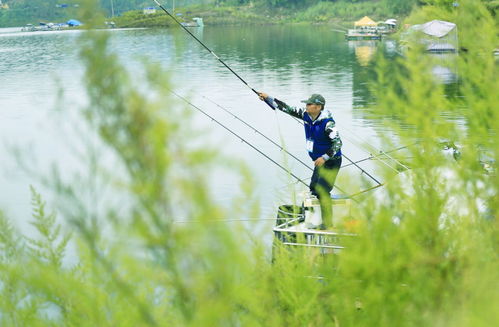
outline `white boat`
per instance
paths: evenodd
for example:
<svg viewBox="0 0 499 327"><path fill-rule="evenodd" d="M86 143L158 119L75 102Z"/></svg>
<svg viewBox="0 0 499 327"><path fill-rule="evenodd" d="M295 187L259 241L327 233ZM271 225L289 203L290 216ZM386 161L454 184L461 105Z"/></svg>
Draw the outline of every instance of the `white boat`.
<svg viewBox="0 0 499 327"><path fill-rule="evenodd" d="M25 32L36 31L36 29L34 25L32 24L27 24L21 28L21 31Z"/></svg>
<svg viewBox="0 0 499 327"><path fill-rule="evenodd" d="M185 27L202 27L204 26L203 19L199 17L195 17L194 16L193 21L189 22L182 22L181 25Z"/></svg>

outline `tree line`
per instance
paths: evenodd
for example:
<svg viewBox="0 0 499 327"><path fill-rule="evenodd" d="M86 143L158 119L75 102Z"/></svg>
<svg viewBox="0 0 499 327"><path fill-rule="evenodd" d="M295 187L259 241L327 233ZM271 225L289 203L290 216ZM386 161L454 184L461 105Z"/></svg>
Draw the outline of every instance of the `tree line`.
<svg viewBox="0 0 499 327"><path fill-rule="evenodd" d="M374 5L378 5L385 14L406 15L416 6L433 5L450 8L459 5L458 1L451 0L327 0L161 0L166 7L171 7L175 4L177 8L195 5L212 5L217 7L234 6L248 6L256 8L301 10L314 9L318 12L327 12L333 10L332 6L346 7L355 6L357 12L362 7L364 12ZM72 0L3 0L2 3L9 5L9 10L0 9L0 26L16 26L39 21L49 21L58 22L76 17L76 8L79 2ZM155 6L153 0L98 0L100 6L107 16L118 16L125 12ZM497 6L496 1L482 0L481 2L485 4L493 14ZM66 2L67 6L62 6Z"/></svg>

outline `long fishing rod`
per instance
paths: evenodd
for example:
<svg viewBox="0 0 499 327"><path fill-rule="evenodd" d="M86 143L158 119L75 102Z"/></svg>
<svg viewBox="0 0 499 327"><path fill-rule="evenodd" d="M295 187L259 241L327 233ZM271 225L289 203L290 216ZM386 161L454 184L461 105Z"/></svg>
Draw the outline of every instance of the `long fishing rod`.
<svg viewBox="0 0 499 327"><path fill-rule="evenodd" d="M170 92L203 114L236 137L244 143L245 143L280 168L288 173L298 181L308 187L308 184L277 162L264 153L252 144L247 141L229 128L217 120L200 108L195 105L185 98L178 94L171 89Z"/></svg>
<svg viewBox="0 0 499 327"><path fill-rule="evenodd" d="M354 162L345 156L351 163L345 166L354 165L360 169L375 181L379 184L378 185L356 193L354 194L349 195L350 199L357 196L375 189L384 185L384 183L381 183L374 178L357 165L358 162L370 159L371 158L367 158L356 162ZM387 155L387 153L397 151L408 147L413 145L412 143L411 145L403 146L386 152L384 151L380 151L381 155L384 155L391 159L393 159L392 157ZM409 168L402 164L401 165L407 169L409 169ZM373 158L376 156L370 156Z"/></svg>
<svg viewBox="0 0 499 327"><path fill-rule="evenodd" d="M342 156L346 158L351 164L358 168L361 172L365 174L378 184L378 186L383 184L380 182L374 177L362 168L356 163L345 155L343 153Z"/></svg>
<svg viewBox="0 0 499 327"><path fill-rule="evenodd" d="M167 10L157 1L159 0L152 0L169 16L182 28L191 36L204 48L209 52L223 65L231 72L244 84L249 88L257 95L259 96L259 92L257 91L252 87L239 75L231 68L220 58L207 46L192 33L183 25ZM267 103L274 111L276 109L275 108L269 104Z"/></svg>
<svg viewBox="0 0 499 327"><path fill-rule="evenodd" d="M369 153L370 156L372 156L372 151L367 151L369 150L365 149L365 146L359 142L355 141L348 137L349 136L344 135L344 138L349 141L356 145L361 149L368 153ZM393 162L388 162L382 161L382 164L386 166L396 172L398 172L396 163L396 161L394 166L392 163ZM378 151L381 152L383 151Z"/></svg>
<svg viewBox="0 0 499 327"><path fill-rule="evenodd" d="M386 157L390 159L392 161L391 162L395 163L395 166L388 163L384 161L382 163L391 169L398 172L399 170L395 167L400 166L405 170L409 169L409 168L398 160L388 155L389 152L386 152L380 149L378 149L371 144L354 133L346 128L344 128L344 129L358 138L366 144L368 144L371 149L357 141L352 140L352 139L345 136L346 139L355 144L360 148L367 152L372 156L371 150L373 149L381 154L384 153ZM410 147L408 146L410 145L406 146L404 147Z"/></svg>
<svg viewBox="0 0 499 327"><path fill-rule="evenodd" d="M394 159L386 154L390 153L395 152L413 145L412 143L411 145L410 145L399 147L398 148L387 151L379 151L381 152L377 155L373 155L372 153L369 157L355 161L355 163L360 163L368 160L375 159L379 159L384 156L386 156L389 158L388 159L392 160ZM345 168L349 166L353 165L353 163L349 163L341 167L341 168ZM405 167L407 166L403 165L401 166Z"/></svg>

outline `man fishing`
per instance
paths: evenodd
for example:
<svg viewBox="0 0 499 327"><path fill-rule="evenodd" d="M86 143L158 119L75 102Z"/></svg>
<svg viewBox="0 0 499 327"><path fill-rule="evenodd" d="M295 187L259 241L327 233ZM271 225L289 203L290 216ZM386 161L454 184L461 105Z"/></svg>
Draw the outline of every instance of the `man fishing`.
<svg viewBox="0 0 499 327"><path fill-rule="evenodd" d="M342 142L338 132L335 126L335 122L329 112L324 109L326 103L324 97L319 94L314 94L302 102L306 104L306 110L288 106L286 103L272 97L265 93L259 92L259 97L274 109L276 108L292 116L303 120L305 129L306 144L309 155L314 162L315 166L309 187L312 194L318 197L320 202L322 217L322 222L321 229L325 229L327 225L332 224L332 203L330 193L333 187L338 173L341 166L342 158L341 150Z"/></svg>

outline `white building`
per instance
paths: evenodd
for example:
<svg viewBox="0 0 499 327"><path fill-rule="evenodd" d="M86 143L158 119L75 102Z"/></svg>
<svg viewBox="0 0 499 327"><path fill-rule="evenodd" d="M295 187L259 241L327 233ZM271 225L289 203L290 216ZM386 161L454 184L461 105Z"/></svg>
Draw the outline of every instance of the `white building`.
<svg viewBox="0 0 499 327"><path fill-rule="evenodd" d="M143 13L144 15L155 14L156 12L156 8L152 7L148 7L143 9Z"/></svg>

